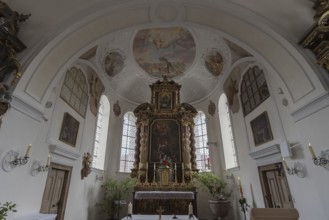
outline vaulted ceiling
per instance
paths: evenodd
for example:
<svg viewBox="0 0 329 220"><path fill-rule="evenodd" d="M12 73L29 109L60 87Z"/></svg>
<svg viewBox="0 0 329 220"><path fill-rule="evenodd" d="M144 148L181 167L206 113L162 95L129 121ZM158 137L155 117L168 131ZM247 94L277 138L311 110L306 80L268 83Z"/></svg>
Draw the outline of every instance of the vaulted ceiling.
<svg viewBox="0 0 329 220"><path fill-rule="evenodd" d="M108 91L113 92L119 97L133 103L149 102L150 96L149 85L166 75L182 85L182 102L197 103L223 87L224 79L235 69L246 66L250 62L267 63L277 71L275 58L277 51L271 51L272 44L289 45L297 51L304 51L297 43L313 23L313 2L309 0L204 0L116 0L95 0L91 1L83 0L68 1L36 0L28 1L18 0L16 1L7 1L11 8L23 14L32 14L28 21L22 24L19 36L28 48L20 54L23 66L32 78L26 92L41 102L48 89L59 74L74 64L88 71L93 71L98 73ZM44 85L36 84L36 79L45 78Z"/></svg>

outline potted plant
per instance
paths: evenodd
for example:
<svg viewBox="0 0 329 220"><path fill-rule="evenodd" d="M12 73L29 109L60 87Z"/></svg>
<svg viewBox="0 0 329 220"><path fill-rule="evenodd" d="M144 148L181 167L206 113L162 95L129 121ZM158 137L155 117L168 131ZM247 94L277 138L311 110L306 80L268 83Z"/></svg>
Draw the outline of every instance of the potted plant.
<svg viewBox="0 0 329 220"><path fill-rule="evenodd" d="M1 204L0 202L0 220L6 220L6 216L7 217L9 212L16 212L18 211L14 208L16 208L16 204L11 202L7 202L2 205Z"/></svg>
<svg viewBox="0 0 329 220"><path fill-rule="evenodd" d="M198 173L194 172L192 176L197 187L204 191L208 192L210 196L210 198L208 202L211 210L212 212L216 217L216 218L223 219L227 216L230 209L230 201L227 199L231 196L232 190L227 190L227 183L222 179L211 172L202 172Z"/></svg>
<svg viewBox="0 0 329 220"><path fill-rule="evenodd" d="M108 177L101 186L103 190L103 194L102 201L100 202L95 205L101 207L102 211L106 213L109 218L109 220L112 220L119 219L119 216L123 200L126 200L131 191L131 188L136 185L136 179L135 179L128 177L122 180L118 180L110 177Z"/></svg>

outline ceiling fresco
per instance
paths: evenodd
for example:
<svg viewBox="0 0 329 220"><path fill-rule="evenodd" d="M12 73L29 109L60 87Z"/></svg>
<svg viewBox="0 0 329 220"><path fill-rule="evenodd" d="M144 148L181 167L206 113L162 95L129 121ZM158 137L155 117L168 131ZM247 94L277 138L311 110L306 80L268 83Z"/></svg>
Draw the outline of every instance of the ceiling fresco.
<svg viewBox="0 0 329 220"><path fill-rule="evenodd" d="M165 75L169 78L173 78L181 75L185 73L187 69L191 66L195 58L196 50L195 42L191 34L187 29L179 27L172 27L168 28L156 28L144 29L137 32L133 42L133 54L136 61L143 70L150 75L156 77L161 77Z"/></svg>

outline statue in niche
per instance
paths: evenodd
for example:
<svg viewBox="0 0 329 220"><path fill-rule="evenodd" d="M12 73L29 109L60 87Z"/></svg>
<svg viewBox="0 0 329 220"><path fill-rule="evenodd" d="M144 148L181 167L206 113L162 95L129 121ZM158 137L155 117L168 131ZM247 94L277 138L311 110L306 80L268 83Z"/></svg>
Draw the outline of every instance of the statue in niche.
<svg viewBox="0 0 329 220"><path fill-rule="evenodd" d="M240 107L238 94L239 92L239 84L241 76L241 73L238 71L233 71L229 77L228 77L224 83L224 90L226 94L229 107L231 109L232 113L236 113L239 111Z"/></svg>
<svg viewBox="0 0 329 220"><path fill-rule="evenodd" d="M12 72L15 72L15 74L18 74L20 65L16 57L16 53L22 51L27 47L18 39L17 35L19 28L18 23L26 21L31 15L31 14L26 15L17 13L17 12L12 10L8 5L0 0L0 82L4 82L8 81Z"/></svg>

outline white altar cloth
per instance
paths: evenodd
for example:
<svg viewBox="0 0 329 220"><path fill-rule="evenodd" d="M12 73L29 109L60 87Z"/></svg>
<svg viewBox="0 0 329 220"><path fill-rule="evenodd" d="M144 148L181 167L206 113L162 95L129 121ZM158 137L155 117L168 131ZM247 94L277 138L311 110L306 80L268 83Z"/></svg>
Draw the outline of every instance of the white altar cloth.
<svg viewBox="0 0 329 220"><path fill-rule="evenodd" d="M158 199L162 200L167 199L194 199L194 193L189 191L138 191L136 192L135 193L135 199Z"/></svg>
<svg viewBox="0 0 329 220"><path fill-rule="evenodd" d="M159 215L132 215L132 219L130 220L159 220ZM187 215L176 215L177 219L178 220L198 220L196 216L192 217L194 218L189 218L189 216ZM176 219L173 219L173 215L162 215L162 220L174 220ZM124 220L129 220L130 218L125 217L121 219Z"/></svg>
<svg viewBox="0 0 329 220"><path fill-rule="evenodd" d="M18 217L13 220L55 220L57 215L58 214L46 214L36 213L34 214L30 214Z"/></svg>

